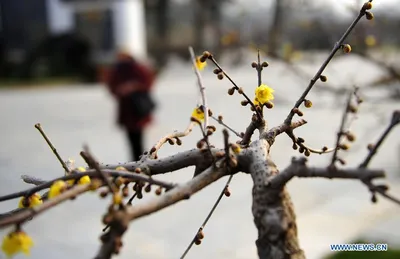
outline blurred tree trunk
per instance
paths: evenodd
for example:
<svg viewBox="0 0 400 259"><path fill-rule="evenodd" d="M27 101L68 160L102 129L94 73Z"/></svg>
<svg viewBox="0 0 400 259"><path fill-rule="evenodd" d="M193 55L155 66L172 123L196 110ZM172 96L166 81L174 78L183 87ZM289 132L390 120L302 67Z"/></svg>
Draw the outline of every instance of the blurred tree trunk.
<svg viewBox="0 0 400 259"><path fill-rule="evenodd" d="M273 17L271 26L269 31L267 43L268 47L268 53L273 57L277 57L278 55L279 49L279 45L281 42L282 31L283 21L283 17L284 5L282 0L275 0L275 3L274 8L272 13Z"/></svg>
<svg viewBox="0 0 400 259"><path fill-rule="evenodd" d="M169 43L168 35L170 24L169 17L168 17L170 5L170 0L158 0L148 1L144 0L146 12L146 17L151 20L154 24L156 35L156 39L153 53L156 63L157 69L161 68L166 64L168 53L170 48Z"/></svg>
<svg viewBox="0 0 400 259"><path fill-rule="evenodd" d="M211 20L214 30L214 35L216 43L214 47L213 53L217 54L218 56L222 51L222 46L221 42L222 34L222 5L224 1L214 1L216 2L212 2L211 11L210 9L211 15Z"/></svg>
<svg viewBox="0 0 400 259"><path fill-rule="evenodd" d="M204 32L206 21L206 15L208 8L208 1L206 0L196 0L194 3L195 13L195 17L193 27L194 25L194 44L193 44L196 50L204 50Z"/></svg>

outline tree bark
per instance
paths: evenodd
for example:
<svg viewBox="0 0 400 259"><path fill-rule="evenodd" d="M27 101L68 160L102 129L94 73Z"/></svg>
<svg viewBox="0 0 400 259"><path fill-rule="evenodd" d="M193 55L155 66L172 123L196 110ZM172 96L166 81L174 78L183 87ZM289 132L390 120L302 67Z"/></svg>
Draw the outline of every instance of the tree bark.
<svg viewBox="0 0 400 259"><path fill-rule="evenodd" d="M271 186L268 181L270 177L279 173L278 170L269 155L269 150L270 146L266 140L258 140L251 144L250 154L251 160L248 170L252 177L254 184L252 192L253 199L252 210L254 218L254 222L258 230L258 238L256 242L258 253L260 259L305 259L304 253L301 249L298 241L296 219L293 205L291 201L290 196L283 186Z"/></svg>

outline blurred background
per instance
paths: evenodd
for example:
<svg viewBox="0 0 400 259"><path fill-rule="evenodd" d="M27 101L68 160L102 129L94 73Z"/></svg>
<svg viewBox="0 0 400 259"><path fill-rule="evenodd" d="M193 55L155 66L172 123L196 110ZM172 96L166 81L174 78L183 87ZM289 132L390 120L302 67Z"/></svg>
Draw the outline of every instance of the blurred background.
<svg viewBox="0 0 400 259"><path fill-rule="evenodd" d="M123 131L115 125L116 105L105 86L118 49L123 49L153 68L157 75L153 90L158 104L153 124L146 132L145 141L147 150L161 137L175 130L182 130L187 126L192 109L200 97L189 59L188 45L193 46L197 54L210 50L236 82L251 96L257 84L256 71L249 65L256 60L259 48L262 61L268 61L270 66L263 71L263 82L275 89L275 108L265 113L271 127L281 122L357 13L364 1L356 0L270 0L16 0L0 0L0 195L28 188L20 179L21 174L31 174L46 180L62 175L63 170L33 125L39 121L64 159L75 158L78 167L85 164L78 156L83 144L87 143L97 158L104 163L125 162L129 156L128 146ZM339 53L323 73L329 78L326 83L318 83L309 96L314 108L304 111L308 124L297 131L313 147L330 146L334 144L347 91L354 85L358 86L365 100L352 127L357 136L357 141L348 152L341 154L349 166L357 166L367 154L366 144L374 142L390 120L392 111L400 108L400 15L399 0L373 1L374 20L368 21L364 16L346 41L353 47L350 54ZM329 244L348 243L358 240L368 243L388 243L393 250L400 247L400 207L383 199L372 205L369 191L360 183L351 181L333 181L318 179L293 179L288 187L296 208L300 242L308 257L319 259L328 256L342 256L337 258L355 258L355 254L333 255L329 248ZM94 194L88 194L72 202L67 202L30 222L24 228L36 242L30 258L92 258L99 246L98 238L102 228L100 215L106 210L107 203ZM133 223L124 238L124 247L118 258L178 258L184 251L225 184L223 179L189 200ZM246 175L236 175L231 185L232 196L222 201L206 229L202 245L193 247L187 258L257 258L254 241L257 235L251 215L251 179ZM210 106L214 113L223 115L227 124L239 131L244 131L250 119L250 110L240 106L241 97L225 95L230 85L226 80L218 81L212 71L212 63L202 72ZM386 170L391 193L400 197L400 130L395 128L370 166ZM282 135L273 147L272 156L279 168L287 167L291 156L301 156L291 148L291 140ZM195 147L201 132L195 129L191 135L183 139L182 147L166 146L160 152L161 157ZM158 178L174 182L183 182L192 178L193 168L188 168ZM309 165L327 166L331 156L311 155ZM17 200L0 203L0 212L16 208ZM217 145L223 145L220 127L212 141ZM154 194L148 194L141 202L151 199ZM11 229L0 230L2 236ZM400 256L393 251L393 259Z"/></svg>

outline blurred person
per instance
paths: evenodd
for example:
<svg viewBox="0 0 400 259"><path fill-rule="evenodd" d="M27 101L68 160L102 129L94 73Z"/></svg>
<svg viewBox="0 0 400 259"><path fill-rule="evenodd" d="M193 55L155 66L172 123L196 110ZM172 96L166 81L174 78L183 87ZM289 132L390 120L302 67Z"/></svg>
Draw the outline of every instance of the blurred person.
<svg viewBox="0 0 400 259"><path fill-rule="evenodd" d="M110 72L109 79L107 83L109 90L118 103L118 111L117 124L123 128L126 132L130 147L133 161L138 161L143 153L143 133L145 128L152 120L152 114L155 108L155 104L151 97L151 90L154 80L154 74L151 69L138 61L126 51L119 51L117 55L117 59Z"/></svg>

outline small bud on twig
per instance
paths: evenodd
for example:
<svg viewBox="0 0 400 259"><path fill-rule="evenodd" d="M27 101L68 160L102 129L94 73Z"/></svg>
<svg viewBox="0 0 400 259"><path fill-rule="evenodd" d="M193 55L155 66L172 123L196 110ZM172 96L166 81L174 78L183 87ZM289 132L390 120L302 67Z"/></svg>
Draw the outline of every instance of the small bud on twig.
<svg viewBox="0 0 400 259"><path fill-rule="evenodd" d="M311 108L312 106L312 102L311 101L306 99L305 101L304 99L304 104L306 108Z"/></svg>
<svg viewBox="0 0 400 259"><path fill-rule="evenodd" d="M346 44L342 45L343 52L346 53L350 53L352 49L350 45L349 44Z"/></svg>
<svg viewBox="0 0 400 259"><path fill-rule="evenodd" d="M252 62L251 65L254 69L255 68L258 66L257 62Z"/></svg>
<svg viewBox="0 0 400 259"><path fill-rule="evenodd" d="M319 77L322 82L326 82L327 81L327 77L324 75L320 75L320 77Z"/></svg>
<svg viewBox="0 0 400 259"><path fill-rule="evenodd" d="M374 19L374 16L372 12L366 11L365 13L367 20L371 20Z"/></svg>

